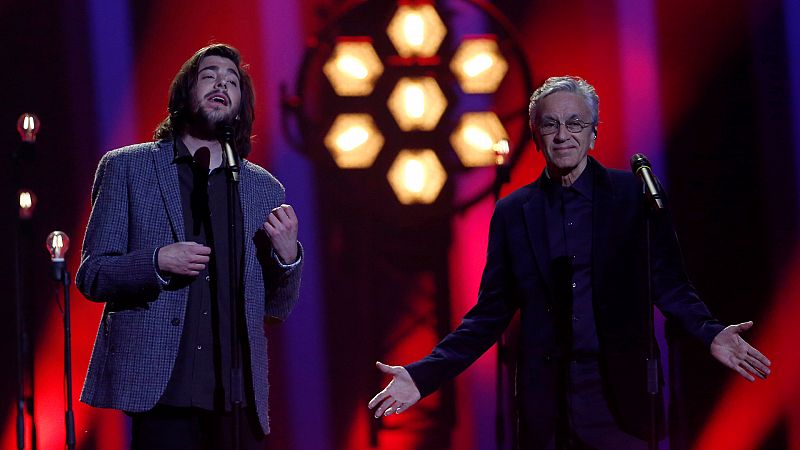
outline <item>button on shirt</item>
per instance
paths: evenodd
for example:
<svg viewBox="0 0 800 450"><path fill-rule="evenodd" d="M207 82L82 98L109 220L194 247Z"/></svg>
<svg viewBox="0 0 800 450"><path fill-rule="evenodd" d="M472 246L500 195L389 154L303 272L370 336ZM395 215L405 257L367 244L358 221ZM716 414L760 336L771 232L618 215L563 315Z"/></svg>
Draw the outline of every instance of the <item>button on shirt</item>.
<svg viewBox="0 0 800 450"><path fill-rule="evenodd" d="M591 169L589 165L571 186L565 187L545 176L543 186L547 194L545 212L550 254L553 261L553 267L564 266L564 279L555 282L568 284L555 289L556 294L555 303L562 303L562 308L556 308L567 314L571 311L571 349L574 354L589 355L596 354L599 350L592 300L592 269L591 265L592 247L592 197L593 193ZM560 270L554 269L554 275Z"/></svg>
<svg viewBox="0 0 800 450"><path fill-rule="evenodd" d="M172 406L197 407L210 410L223 408L230 409L229 397L231 354L231 327L229 289L229 247L227 179L223 169L217 168L209 172L207 166L197 162L181 139L175 139L175 157L173 162L177 167L186 240L209 246L212 250L211 261L199 275L187 280L189 292L185 320L178 354L172 374L164 394L158 403ZM237 259L241 261L242 249L242 212L238 196L235 202L236 244Z"/></svg>

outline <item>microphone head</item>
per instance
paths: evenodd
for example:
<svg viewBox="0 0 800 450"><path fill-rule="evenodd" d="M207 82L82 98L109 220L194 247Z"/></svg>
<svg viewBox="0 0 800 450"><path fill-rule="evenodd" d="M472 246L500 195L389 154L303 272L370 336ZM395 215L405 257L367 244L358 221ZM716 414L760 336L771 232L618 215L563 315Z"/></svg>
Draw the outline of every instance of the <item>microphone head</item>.
<svg viewBox="0 0 800 450"><path fill-rule="evenodd" d="M650 168L650 163L646 156L640 153L637 153L631 157L630 163L631 169L633 173L637 173L641 168L645 167Z"/></svg>

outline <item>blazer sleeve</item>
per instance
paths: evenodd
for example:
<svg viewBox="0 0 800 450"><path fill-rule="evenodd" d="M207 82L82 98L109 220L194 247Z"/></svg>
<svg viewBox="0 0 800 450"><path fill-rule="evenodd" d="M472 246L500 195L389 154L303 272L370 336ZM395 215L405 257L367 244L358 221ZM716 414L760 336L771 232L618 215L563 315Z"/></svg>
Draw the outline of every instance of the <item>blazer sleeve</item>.
<svg viewBox="0 0 800 450"><path fill-rule="evenodd" d="M271 260L269 271L270 276L265 279L266 283L265 290L266 295L265 302L265 317L284 321L288 316L296 304L299 298L299 288L301 280L302 268L304 261L304 254L302 245L298 242L298 259L296 263L288 265L281 264L271 257L267 259Z"/></svg>
<svg viewBox="0 0 800 450"><path fill-rule="evenodd" d="M158 295L161 287L153 263L153 257L156 246L129 251L129 238L130 195L127 174L127 162L124 154L116 152L109 152L101 159L96 172L92 190L92 208L84 239L80 266L76 275L76 283L79 290L90 300L100 302L155 299Z"/></svg>
<svg viewBox="0 0 800 450"><path fill-rule="evenodd" d="M298 260L290 264L282 264L275 253L270 240L263 228L259 227L254 239L257 260L261 271L264 284L264 318L281 321L286 320L299 299L299 291L303 266L305 258L303 246L298 242ZM270 213L272 208L281 205L285 200L285 190L282 184L271 174L264 169L247 161L246 166L259 181L253 188L258 197L266 202L257 214L266 216ZM265 216L258 219L265 220Z"/></svg>
<svg viewBox="0 0 800 450"><path fill-rule="evenodd" d="M656 305L668 319L676 321L685 331L708 347L716 336L725 326L713 317L693 286L686 272L677 236L667 208L652 215L652 275L653 289Z"/></svg>
<svg viewBox="0 0 800 450"><path fill-rule="evenodd" d="M507 327L518 307L512 288L513 284L507 230L499 206L491 218L486 264L482 276L477 303L464 317L460 325L440 342L428 356L405 367L414 381L422 396L427 396L440 387L442 383L455 377L469 366L494 344Z"/></svg>

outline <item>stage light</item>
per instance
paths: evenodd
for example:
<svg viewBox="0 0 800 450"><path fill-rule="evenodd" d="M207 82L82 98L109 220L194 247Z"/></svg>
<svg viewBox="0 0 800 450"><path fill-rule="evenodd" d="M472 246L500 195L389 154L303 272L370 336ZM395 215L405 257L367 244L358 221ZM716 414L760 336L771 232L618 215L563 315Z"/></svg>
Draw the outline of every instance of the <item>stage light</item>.
<svg viewBox="0 0 800 450"><path fill-rule="evenodd" d="M341 168L366 168L372 165L384 143L384 138L377 128L371 115L362 113L363 114L340 114L335 120L324 140L325 145L330 151L337 166Z"/></svg>
<svg viewBox="0 0 800 450"><path fill-rule="evenodd" d="M499 142L508 139L507 133L497 115L492 112L475 112L466 113L462 116L456 129L450 137L450 141L460 160L465 167L476 167L489 166L495 164L497 154L495 147Z"/></svg>
<svg viewBox="0 0 800 450"><path fill-rule="evenodd" d="M496 143L492 147L492 149L495 154L495 165L498 166L504 165L507 157L510 152L510 148L508 139L502 139Z"/></svg>
<svg viewBox="0 0 800 450"><path fill-rule="evenodd" d="M447 106L447 101L435 79L431 77L407 78L400 79L388 99L388 107L402 131L420 130L427 131L433 130L437 125Z"/></svg>
<svg viewBox="0 0 800 450"><path fill-rule="evenodd" d="M387 178L399 201L403 204L407 205L416 203L429 204L434 202L438 196L447 178L447 174L433 150L429 149L415 150L405 149L400 151L397 157L388 171Z"/></svg>
<svg viewBox="0 0 800 450"><path fill-rule="evenodd" d="M460 45L451 61L450 68L455 75L464 93L494 93L503 79L508 69L508 64L502 55L494 38L481 37L479 38L467 38Z"/></svg>
<svg viewBox="0 0 800 450"><path fill-rule="evenodd" d="M53 262L64 262L64 257L68 250L70 241L66 233L59 231L52 231L47 237L45 244Z"/></svg>
<svg viewBox="0 0 800 450"><path fill-rule="evenodd" d="M21 190L18 192L19 208L19 218L23 220L28 220L32 218L37 202L37 197L33 192L26 190Z"/></svg>
<svg viewBox="0 0 800 450"><path fill-rule="evenodd" d="M371 43L367 38L356 40L342 40L336 43L331 56L323 67L323 71L329 80L336 94L342 96L365 96L372 93L376 81L383 72L383 66Z"/></svg>
<svg viewBox="0 0 800 450"><path fill-rule="evenodd" d="M41 125L39 118L35 114L29 113L24 113L18 118L17 125L17 130L23 142L28 143L35 143L36 137L40 129Z"/></svg>
<svg viewBox="0 0 800 450"><path fill-rule="evenodd" d="M424 4L408 5L399 5L387 28L387 34L401 57L430 57L436 54L448 30L431 4Z"/></svg>

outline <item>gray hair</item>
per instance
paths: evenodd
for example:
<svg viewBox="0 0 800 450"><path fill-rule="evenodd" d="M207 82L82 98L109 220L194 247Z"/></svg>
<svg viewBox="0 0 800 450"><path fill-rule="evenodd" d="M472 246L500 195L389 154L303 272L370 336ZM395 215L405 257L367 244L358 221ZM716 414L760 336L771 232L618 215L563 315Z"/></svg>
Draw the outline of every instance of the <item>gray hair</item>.
<svg viewBox="0 0 800 450"><path fill-rule="evenodd" d="M543 98L555 92L564 91L575 93L583 96L592 114L592 123L595 127L599 122L599 98L594 87L585 80L576 76L560 76L549 78L538 88L533 93L530 98L529 108L530 120L531 125L534 126L536 110L539 103Z"/></svg>

